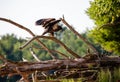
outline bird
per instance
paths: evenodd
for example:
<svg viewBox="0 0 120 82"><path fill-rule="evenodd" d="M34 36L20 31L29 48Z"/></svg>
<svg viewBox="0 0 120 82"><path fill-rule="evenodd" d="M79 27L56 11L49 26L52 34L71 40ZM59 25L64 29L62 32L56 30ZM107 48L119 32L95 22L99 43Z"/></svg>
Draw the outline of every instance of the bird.
<svg viewBox="0 0 120 82"><path fill-rule="evenodd" d="M34 23L37 25L42 25L40 26L44 27L45 30L44 31L42 34L42 36L46 34L46 33L50 33L53 38L54 36L54 32L59 32L57 31L62 30L62 27L59 25L57 24L62 20L57 20L54 18L45 18L38 20Z"/></svg>

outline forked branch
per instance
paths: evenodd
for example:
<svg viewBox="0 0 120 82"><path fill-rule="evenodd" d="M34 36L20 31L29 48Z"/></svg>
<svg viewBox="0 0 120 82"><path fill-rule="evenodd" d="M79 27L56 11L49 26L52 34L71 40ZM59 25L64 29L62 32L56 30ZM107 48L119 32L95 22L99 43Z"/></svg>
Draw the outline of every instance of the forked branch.
<svg viewBox="0 0 120 82"><path fill-rule="evenodd" d="M66 50L67 51L73 56L77 58L82 58L70 49L63 43L59 40L54 37L42 36L36 36L34 37L23 45L23 46L20 47L21 49L25 47L29 44L34 40L40 38L49 39L54 41L64 47Z"/></svg>
<svg viewBox="0 0 120 82"><path fill-rule="evenodd" d="M13 21L5 18L0 18L1 21L4 21L12 24L26 31L34 37L35 35L31 30ZM42 46L45 50L49 52L51 57L54 59L56 59L53 55L51 51L38 39L36 39L40 46Z"/></svg>

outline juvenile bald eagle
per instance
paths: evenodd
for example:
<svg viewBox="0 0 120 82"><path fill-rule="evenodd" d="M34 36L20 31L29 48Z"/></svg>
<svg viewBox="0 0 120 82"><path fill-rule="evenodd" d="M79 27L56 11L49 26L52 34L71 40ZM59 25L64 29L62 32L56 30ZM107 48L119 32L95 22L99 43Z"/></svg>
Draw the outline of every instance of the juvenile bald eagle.
<svg viewBox="0 0 120 82"><path fill-rule="evenodd" d="M62 20L57 20L54 18L44 18L46 19L41 19L35 22L36 25L42 25L42 28L43 26L45 30L42 35L47 34L45 33L50 33L52 37L53 35L54 37L54 32L56 32L63 29L62 28L60 25L57 24Z"/></svg>

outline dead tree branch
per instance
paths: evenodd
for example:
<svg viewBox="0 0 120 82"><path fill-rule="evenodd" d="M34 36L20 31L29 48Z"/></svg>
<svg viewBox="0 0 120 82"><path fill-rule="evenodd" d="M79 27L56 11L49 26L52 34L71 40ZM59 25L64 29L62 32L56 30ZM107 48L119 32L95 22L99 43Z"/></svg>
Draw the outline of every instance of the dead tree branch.
<svg viewBox="0 0 120 82"><path fill-rule="evenodd" d="M34 40L38 38L43 38L52 40L64 47L66 50L67 51L73 56L77 58L82 58L70 49L63 43L59 40L54 37L42 36L36 36L34 37L23 45L24 46L19 47L22 49L32 42Z"/></svg>
<svg viewBox="0 0 120 82"><path fill-rule="evenodd" d="M41 61L36 55L32 48L29 49L33 57L39 62Z"/></svg>
<svg viewBox="0 0 120 82"><path fill-rule="evenodd" d="M64 18L65 17L61 18L60 18L64 24L68 27L69 27L70 30L74 33L87 44L95 53L99 54L99 53L89 41L88 43L88 40L83 37L82 36L82 35L77 32L73 27L68 24Z"/></svg>
<svg viewBox="0 0 120 82"><path fill-rule="evenodd" d="M26 31L34 37L35 35L31 30L13 21L5 18L0 18L1 21L4 21L12 24ZM56 59L53 55L51 51L38 39L36 39L40 46L42 46L45 50L49 52L51 57L54 59Z"/></svg>
<svg viewBox="0 0 120 82"><path fill-rule="evenodd" d="M92 69L91 67L90 69L89 66L94 68L93 69L94 70L95 66L96 68L98 63L96 62L99 61L100 63L100 67L106 67L111 66L109 67L119 66L120 64L120 57L106 57L108 56L104 57L100 60L97 60L97 59L93 61L89 62L85 60L87 59L80 58L76 60L77 59L73 59L57 60L50 60L46 61L34 62L12 62L6 59L4 59L8 62L7 64L0 67L0 76L3 76L11 74L11 75L20 74L20 73L22 74L26 74L26 76L27 76L32 73L36 71L36 70L39 71L46 71L53 70L62 69L66 69L66 66L68 66L69 70L72 69L78 69L80 70L84 69L82 70L89 69L87 70ZM1 56L0 54L0 58L4 58Z"/></svg>

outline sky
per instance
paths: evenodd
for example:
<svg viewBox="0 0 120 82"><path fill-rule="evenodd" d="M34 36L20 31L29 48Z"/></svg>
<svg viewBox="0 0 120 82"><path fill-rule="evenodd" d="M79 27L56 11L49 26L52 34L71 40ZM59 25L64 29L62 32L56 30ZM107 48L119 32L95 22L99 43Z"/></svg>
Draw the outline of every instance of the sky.
<svg viewBox="0 0 120 82"><path fill-rule="evenodd" d="M58 19L62 17L64 14L64 16L66 20L70 25L74 26L75 29L80 33L85 32L86 29L92 29L92 28L94 25L94 23L85 12L90 6L89 1L92 1L90 0L0 0L0 17L6 18L14 21L28 28L33 31L36 35L41 35L43 32L43 28L41 26L37 26L35 25L35 21L43 18L54 18ZM0 22L0 36L4 35L9 33L10 34L14 33L17 37L23 37L21 38L31 37L31 35L25 31L11 24L1 21Z"/></svg>

